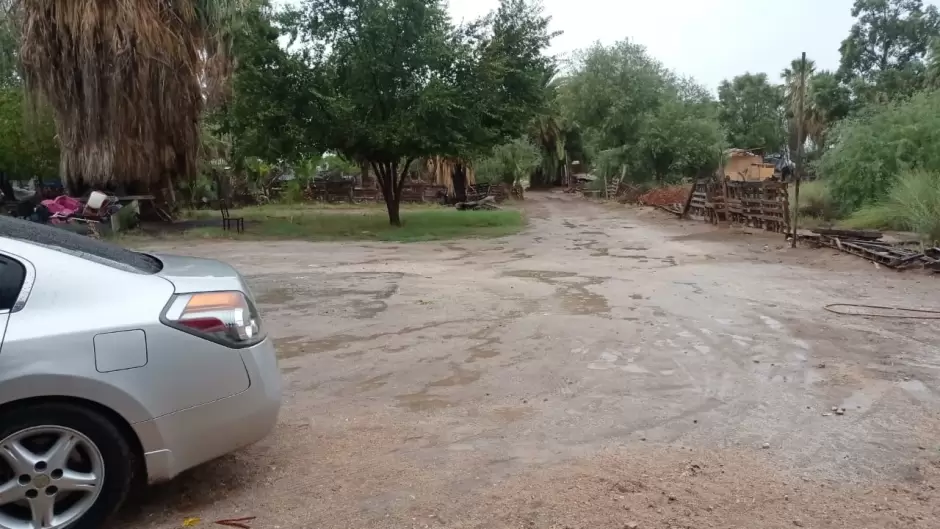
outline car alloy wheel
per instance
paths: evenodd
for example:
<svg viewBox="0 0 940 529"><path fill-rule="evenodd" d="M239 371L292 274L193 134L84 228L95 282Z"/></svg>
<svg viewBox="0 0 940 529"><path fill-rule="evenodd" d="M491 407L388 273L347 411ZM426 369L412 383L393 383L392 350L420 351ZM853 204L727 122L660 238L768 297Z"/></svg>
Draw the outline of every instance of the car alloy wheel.
<svg viewBox="0 0 940 529"><path fill-rule="evenodd" d="M0 441L0 529L65 529L77 521L93 507L99 496L104 482L105 464L100 449L85 435L66 426L32 426L15 432Z"/></svg>

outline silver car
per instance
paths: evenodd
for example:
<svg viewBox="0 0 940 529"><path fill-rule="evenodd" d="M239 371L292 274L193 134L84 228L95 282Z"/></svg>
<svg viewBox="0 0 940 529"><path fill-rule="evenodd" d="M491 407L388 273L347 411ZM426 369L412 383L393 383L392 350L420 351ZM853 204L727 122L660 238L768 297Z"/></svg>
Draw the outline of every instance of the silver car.
<svg viewBox="0 0 940 529"><path fill-rule="evenodd" d="M281 400L281 380L271 340L266 337L248 287L238 272L228 265L214 260L137 253L59 229L0 217L0 529L98 529L137 484L167 481L185 470L259 440L274 428Z"/></svg>

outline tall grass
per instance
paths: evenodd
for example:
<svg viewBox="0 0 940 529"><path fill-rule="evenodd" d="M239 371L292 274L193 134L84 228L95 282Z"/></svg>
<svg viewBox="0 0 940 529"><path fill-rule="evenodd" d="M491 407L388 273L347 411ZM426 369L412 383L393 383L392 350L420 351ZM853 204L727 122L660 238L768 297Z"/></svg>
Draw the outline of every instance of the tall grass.
<svg viewBox="0 0 940 529"><path fill-rule="evenodd" d="M819 180L802 183L800 187L799 206L799 215L801 219L812 219L822 221L831 221L837 218L838 214L838 208L832 197L831 192L825 182ZM795 186L789 186L790 194L790 204L795 204Z"/></svg>
<svg viewBox="0 0 940 529"><path fill-rule="evenodd" d="M918 233L925 242L931 244L940 242L940 173L920 170L903 172L890 191L886 200L878 204L863 208L850 216L844 225L855 228L909 230Z"/></svg>

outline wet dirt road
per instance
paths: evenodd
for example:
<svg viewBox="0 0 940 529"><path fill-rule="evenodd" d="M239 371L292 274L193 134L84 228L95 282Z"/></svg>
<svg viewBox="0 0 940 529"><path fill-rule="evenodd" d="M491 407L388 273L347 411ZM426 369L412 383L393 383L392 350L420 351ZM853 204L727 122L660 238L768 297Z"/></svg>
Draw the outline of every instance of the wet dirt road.
<svg viewBox="0 0 940 529"><path fill-rule="evenodd" d="M193 515L207 527L216 519L256 515L251 528L406 527L634 528L639 527L940 527L940 451L940 329L935 321L872 319L834 315L822 307L839 302L938 308L938 280L924 275L878 271L863 261L824 250L786 250L780 237L734 233L694 223L680 223L651 212L601 206L560 194L534 194L525 205L532 224L523 234L494 240L428 244L217 243L159 249L221 258L235 264L249 279L278 348L287 390L278 428L269 439L149 491L145 501L126 510L122 526L171 528Z"/></svg>

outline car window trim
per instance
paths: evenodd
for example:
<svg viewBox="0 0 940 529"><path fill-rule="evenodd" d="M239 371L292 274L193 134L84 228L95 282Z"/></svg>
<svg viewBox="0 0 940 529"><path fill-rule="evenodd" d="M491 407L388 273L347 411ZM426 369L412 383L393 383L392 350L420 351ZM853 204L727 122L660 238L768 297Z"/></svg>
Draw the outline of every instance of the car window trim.
<svg viewBox="0 0 940 529"><path fill-rule="evenodd" d="M25 270L23 283L19 293L11 309L0 309L0 315L16 313L24 308L27 302L35 282L36 274L35 269L30 261L18 255L5 251L0 251L0 255L2 255L18 262Z"/></svg>

